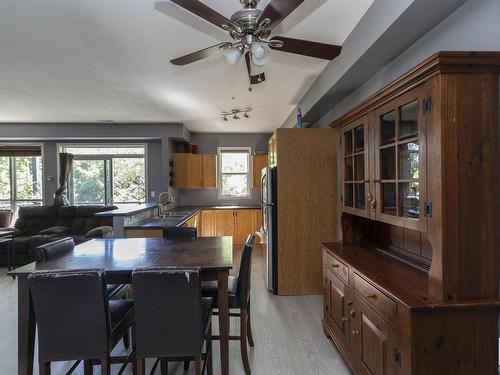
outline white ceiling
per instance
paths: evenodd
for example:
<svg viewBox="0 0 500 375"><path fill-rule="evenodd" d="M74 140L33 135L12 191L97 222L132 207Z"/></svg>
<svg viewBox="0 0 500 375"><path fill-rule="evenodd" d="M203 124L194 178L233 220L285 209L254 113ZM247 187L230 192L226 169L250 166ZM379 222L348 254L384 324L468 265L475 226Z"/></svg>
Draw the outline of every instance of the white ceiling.
<svg viewBox="0 0 500 375"><path fill-rule="evenodd" d="M0 15L0 122L97 122L105 120L120 122L183 122L190 131L219 132L249 132L272 131L282 124L326 65L322 60L273 51L270 63L265 68L266 82L253 86L253 92L248 91L248 78L243 60L235 67L228 66L218 58L207 59L184 67L172 66L170 59L228 40L225 32L168 1L132 0L2 0ZM307 0L276 29L272 34L341 45L370 5L373 0ZM238 0L205 0L204 2L228 18L241 7ZM250 119L222 122L219 113L239 106L254 108ZM259 9L265 7L270 0L262 0Z"/></svg>

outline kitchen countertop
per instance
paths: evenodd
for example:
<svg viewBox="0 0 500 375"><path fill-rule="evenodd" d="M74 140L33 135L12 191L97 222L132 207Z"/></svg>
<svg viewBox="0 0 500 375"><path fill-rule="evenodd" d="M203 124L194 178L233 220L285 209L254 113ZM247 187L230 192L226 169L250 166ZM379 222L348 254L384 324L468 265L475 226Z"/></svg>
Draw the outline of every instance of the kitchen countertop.
<svg viewBox="0 0 500 375"><path fill-rule="evenodd" d="M129 216L150 209L156 208L159 205L156 203L146 203L142 204L127 204L122 206L118 205L118 208L112 210L100 212L95 214L95 216L105 217L122 216Z"/></svg>
<svg viewBox="0 0 500 375"><path fill-rule="evenodd" d="M162 229L176 227L180 227L186 223L190 219L202 210L219 210L250 209L261 209L260 205L230 205L225 206L177 206L168 212L190 212L182 218L152 218L126 226L125 229Z"/></svg>

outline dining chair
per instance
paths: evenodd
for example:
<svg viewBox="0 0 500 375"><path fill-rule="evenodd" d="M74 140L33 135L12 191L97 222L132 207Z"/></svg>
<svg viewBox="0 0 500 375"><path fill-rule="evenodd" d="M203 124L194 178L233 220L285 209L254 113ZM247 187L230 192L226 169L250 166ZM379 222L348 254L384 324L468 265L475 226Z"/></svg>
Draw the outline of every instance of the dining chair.
<svg viewBox="0 0 500 375"><path fill-rule="evenodd" d="M146 358L157 358L151 374L161 362L161 375L167 375L169 361L195 361L195 374L200 375L204 373L206 368L208 374L212 375L212 327L211 323L212 309L212 298L202 298L199 268L157 268L141 269L134 271L132 275L136 310L136 366L138 375L144 375ZM204 343L206 347L206 353L202 353Z"/></svg>
<svg viewBox="0 0 500 375"><path fill-rule="evenodd" d="M237 276L229 276L228 283L229 309L238 309L240 312L229 313L229 316L240 317L240 336L229 336L229 340L239 340L242 360L244 368L246 374L251 374L250 364L248 359L247 344L247 339L250 346L253 347L254 343L251 326L250 307L251 274L252 264L252 253L255 241L255 235L249 235L247 239L242 252L238 274ZM215 307L217 304L217 281L204 281L202 284L202 295L213 298ZM213 336L214 339L219 339L219 336ZM219 314L214 311L214 315Z"/></svg>
<svg viewBox="0 0 500 375"><path fill-rule="evenodd" d="M105 272L101 269L83 269L81 270L47 271L36 271L29 275L28 280L38 331L38 347L40 375L50 375L51 362L64 361L78 361L71 367L71 372L80 361L84 359L84 371L86 375L91 374L93 368L92 361L99 361L101 366L101 375L110 375L111 351L133 325L134 317L134 302L127 300L114 300L108 301L106 286ZM127 358L122 368L124 367L130 358Z"/></svg>
<svg viewBox="0 0 500 375"><path fill-rule="evenodd" d="M74 250L75 246L75 242L71 237L67 237L41 245L35 248L34 255L37 262L41 262L50 261ZM128 285L124 284L107 284L106 286L107 294L109 299L126 299L128 289ZM125 348L128 349L130 345L129 333L127 333L123 339Z"/></svg>
<svg viewBox="0 0 500 375"><path fill-rule="evenodd" d="M191 227L182 227L178 228L165 228L163 232L163 237L166 238L173 238L171 239L180 238L196 238L197 236L197 228Z"/></svg>

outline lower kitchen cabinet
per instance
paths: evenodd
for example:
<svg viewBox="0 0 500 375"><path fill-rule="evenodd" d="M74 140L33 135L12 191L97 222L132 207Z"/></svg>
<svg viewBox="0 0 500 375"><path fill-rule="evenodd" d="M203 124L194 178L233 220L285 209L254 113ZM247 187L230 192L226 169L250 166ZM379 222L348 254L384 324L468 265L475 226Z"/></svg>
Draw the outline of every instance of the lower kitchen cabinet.
<svg viewBox="0 0 500 375"><path fill-rule="evenodd" d="M183 227L188 228L196 228L198 232L201 230L201 215L202 214L198 213L192 217L188 220L186 222L183 226Z"/></svg>
<svg viewBox="0 0 500 375"><path fill-rule="evenodd" d="M260 209L241 209L239 210L203 210L201 213L201 231L200 235L205 237L216 236L232 236L234 245L243 245L248 235L255 233L255 231L259 230L262 222Z"/></svg>
<svg viewBox="0 0 500 375"><path fill-rule="evenodd" d="M163 235L163 230L161 229L125 229L124 232L124 237L127 238L153 238L162 237Z"/></svg>
<svg viewBox="0 0 500 375"><path fill-rule="evenodd" d="M498 300L444 301L429 296L427 276L425 272L420 271L392 258L382 255L372 248L355 244L325 243L323 249L324 312L323 325L325 334L331 338L355 374L368 375L388 375L497 374L498 356L496 350L498 343Z"/></svg>

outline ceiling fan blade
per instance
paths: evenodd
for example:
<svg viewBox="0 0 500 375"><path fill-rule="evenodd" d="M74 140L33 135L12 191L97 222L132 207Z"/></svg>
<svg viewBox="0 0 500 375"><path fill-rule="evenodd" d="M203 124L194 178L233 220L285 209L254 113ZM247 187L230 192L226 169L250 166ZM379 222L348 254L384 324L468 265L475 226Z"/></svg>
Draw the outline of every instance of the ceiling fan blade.
<svg viewBox="0 0 500 375"><path fill-rule="evenodd" d="M221 52L224 48L232 46L232 44L228 42L224 42L195 52L189 54L172 60L170 62L175 65L183 66L203 59L217 55Z"/></svg>
<svg viewBox="0 0 500 375"><path fill-rule="evenodd" d="M333 45L309 41L276 36L271 39L274 40L284 42L282 47L273 46L273 42L269 44L270 49L286 52L308 56L328 60L332 60L340 54L342 47L337 45Z"/></svg>
<svg viewBox="0 0 500 375"><path fill-rule="evenodd" d="M174 3L178 5L196 15L217 26L222 28L222 25L230 22L228 19L209 7L197 0L170 0Z"/></svg>
<svg viewBox="0 0 500 375"><path fill-rule="evenodd" d="M290 14L305 0L271 0L271 1L264 10L259 19L258 24L263 20L267 18L271 19L270 29L274 28L278 25Z"/></svg>
<svg viewBox="0 0 500 375"><path fill-rule="evenodd" d="M250 52L247 52L245 55L246 64L249 77L251 86L252 85L261 83L265 81L265 74L261 73L257 75L252 75L251 68L251 61Z"/></svg>

